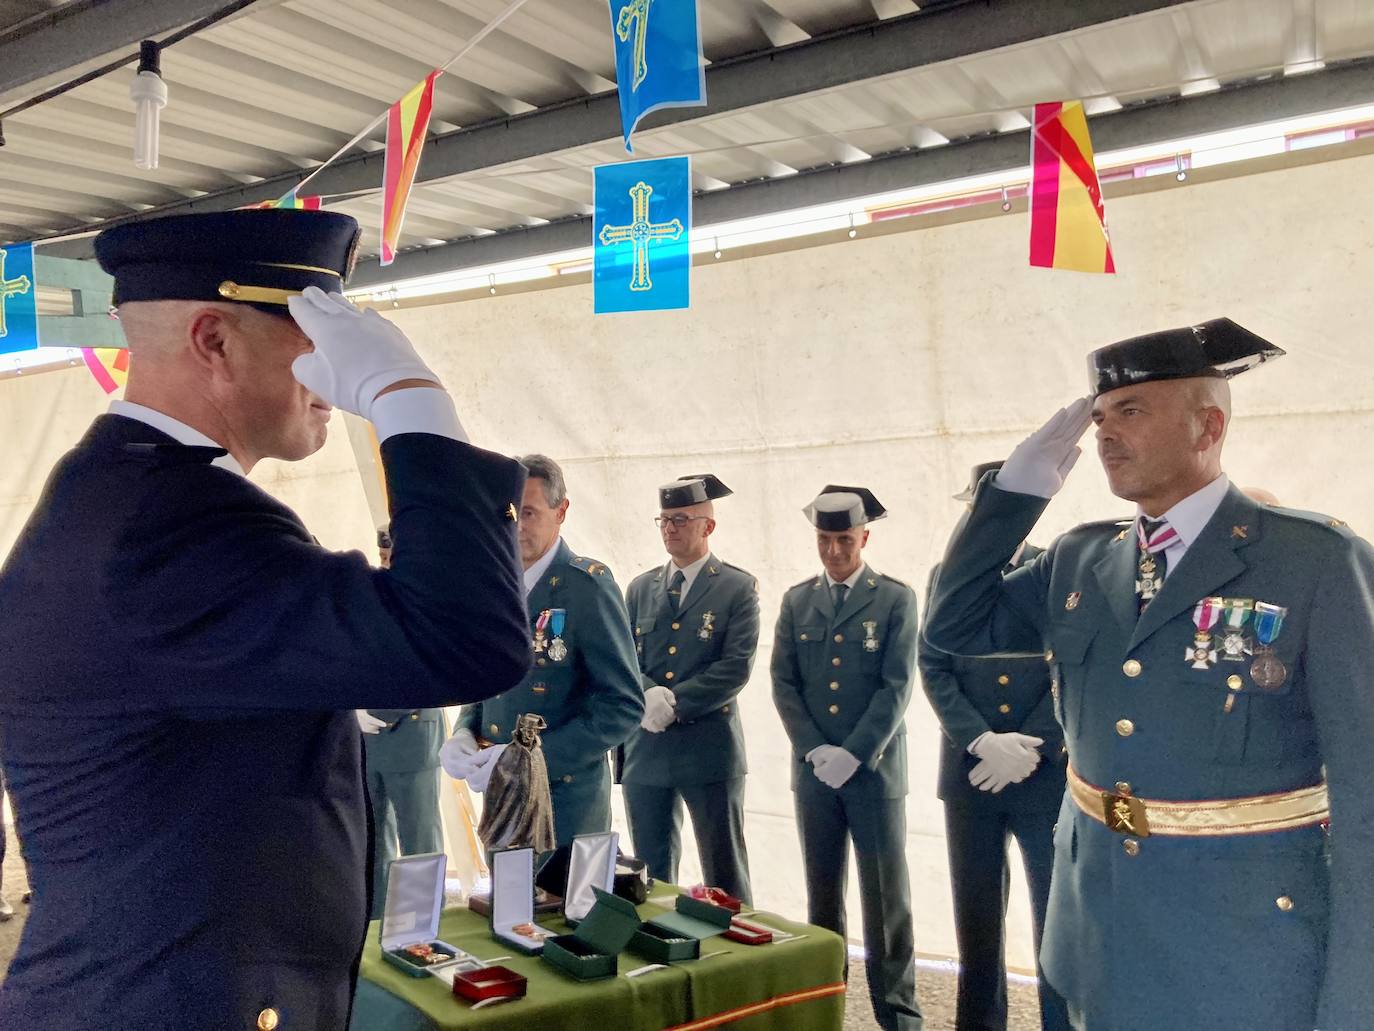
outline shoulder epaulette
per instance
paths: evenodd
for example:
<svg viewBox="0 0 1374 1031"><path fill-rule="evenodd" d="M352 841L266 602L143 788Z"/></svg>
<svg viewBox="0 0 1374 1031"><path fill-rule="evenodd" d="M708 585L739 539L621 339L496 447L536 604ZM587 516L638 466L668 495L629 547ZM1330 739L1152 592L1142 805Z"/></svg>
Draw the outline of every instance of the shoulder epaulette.
<svg viewBox="0 0 1374 1031"><path fill-rule="evenodd" d="M1263 510L1266 515L1271 514L1281 518L1326 528L1344 537L1353 537L1357 536L1344 520L1338 519L1322 513L1272 506L1264 506Z"/></svg>
<svg viewBox="0 0 1374 1031"><path fill-rule="evenodd" d="M816 586L819 581L819 576L813 575L789 587L787 591L795 590L800 588Z"/></svg>
<svg viewBox="0 0 1374 1031"><path fill-rule="evenodd" d="M586 557L576 557L568 564L573 568L578 569L592 576L604 577L609 575L609 569L605 564Z"/></svg>
<svg viewBox="0 0 1374 1031"><path fill-rule="evenodd" d="M879 573L878 575L883 579L905 588L909 588L909 585L903 581L895 577L885 573Z"/></svg>

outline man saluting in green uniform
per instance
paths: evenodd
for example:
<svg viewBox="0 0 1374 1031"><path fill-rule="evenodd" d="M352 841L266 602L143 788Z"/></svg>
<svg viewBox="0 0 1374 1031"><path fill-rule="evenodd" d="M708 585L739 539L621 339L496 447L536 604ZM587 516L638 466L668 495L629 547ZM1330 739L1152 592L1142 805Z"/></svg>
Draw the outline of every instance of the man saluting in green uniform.
<svg viewBox="0 0 1374 1031"><path fill-rule="evenodd" d="M1374 653L1374 552L1338 520L1258 505L1232 486L1221 470L1221 449L1231 419L1228 378L1284 352L1226 318L1111 344L1090 356L1091 395L1060 411L979 485L972 510L950 544L934 594L925 634L936 648L966 654L1045 648L1070 758L1068 789L1060 815L1042 962L1049 980L1067 999L1074 1026L1099 1031L1206 1028L1210 1031L1352 1031L1374 1027L1374 888L1368 875L1374 824L1366 758L1374 717L1368 674ZM1134 520L1082 525L1011 573L1003 568L1063 482L1089 421L1096 422L1099 453L1113 493L1138 505Z"/></svg>
<svg viewBox="0 0 1374 1031"><path fill-rule="evenodd" d="M848 842L853 841L860 880L868 989L876 1018L884 1031L920 1031L922 1023L915 987L914 940L905 849L907 775L905 717L916 669L917 605L911 587L867 567L861 553L869 538L868 524L887 514L870 490L858 487L827 486L804 512L815 527L823 572L786 591L777 625L771 669L775 702L793 748L792 780L806 879L810 922L845 935L845 896Z"/></svg>

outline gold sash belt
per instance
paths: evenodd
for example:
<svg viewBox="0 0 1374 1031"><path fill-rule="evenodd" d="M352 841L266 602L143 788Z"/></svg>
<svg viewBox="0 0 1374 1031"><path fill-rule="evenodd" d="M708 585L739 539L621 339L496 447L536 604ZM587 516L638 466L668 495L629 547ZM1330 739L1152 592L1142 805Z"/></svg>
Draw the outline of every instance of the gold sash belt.
<svg viewBox="0 0 1374 1031"><path fill-rule="evenodd" d="M1188 802L1173 802L1138 798L1126 792L1110 792L1088 783L1070 766L1067 773L1067 784L1070 795L1081 811L1116 832L1137 837L1160 836L1206 837L1264 833L1294 829L1321 823L1330 817L1326 782L1291 791L1267 795Z"/></svg>

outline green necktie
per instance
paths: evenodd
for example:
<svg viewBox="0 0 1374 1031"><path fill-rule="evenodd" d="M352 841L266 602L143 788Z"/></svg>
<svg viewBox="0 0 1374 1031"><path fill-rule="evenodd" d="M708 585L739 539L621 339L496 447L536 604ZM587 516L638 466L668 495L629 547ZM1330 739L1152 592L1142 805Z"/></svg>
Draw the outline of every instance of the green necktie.
<svg viewBox="0 0 1374 1031"><path fill-rule="evenodd" d="M669 598L672 609L675 613L679 610L681 601L682 589L685 582L685 573L680 569L675 571L674 576L672 577L668 591Z"/></svg>
<svg viewBox="0 0 1374 1031"><path fill-rule="evenodd" d="M845 583L836 583L831 585L831 590L835 613L838 614L846 599L849 588Z"/></svg>

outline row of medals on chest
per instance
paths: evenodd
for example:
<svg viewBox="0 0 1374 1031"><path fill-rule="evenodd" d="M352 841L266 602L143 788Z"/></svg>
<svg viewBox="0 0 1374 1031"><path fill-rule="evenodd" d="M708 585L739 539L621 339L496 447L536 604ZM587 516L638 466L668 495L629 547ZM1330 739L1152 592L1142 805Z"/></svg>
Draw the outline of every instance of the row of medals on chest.
<svg viewBox="0 0 1374 1031"><path fill-rule="evenodd" d="M1204 598L1194 607L1193 620L1196 630L1192 645L1185 649L1185 660L1193 669L1207 670L1220 661L1243 662L1253 656L1249 672L1255 685L1262 690L1275 690L1283 684L1288 672L1272 646L1279 635L1287 608L1251 599L1213 596ZM1142 555L1137 590L1142 602L1149 603L1164 585L1154 555ZM1246 627L1252 618L1256 648ZM1221 638L1219 646L1215 640L1214 631L1219 631Z"/></svg>

